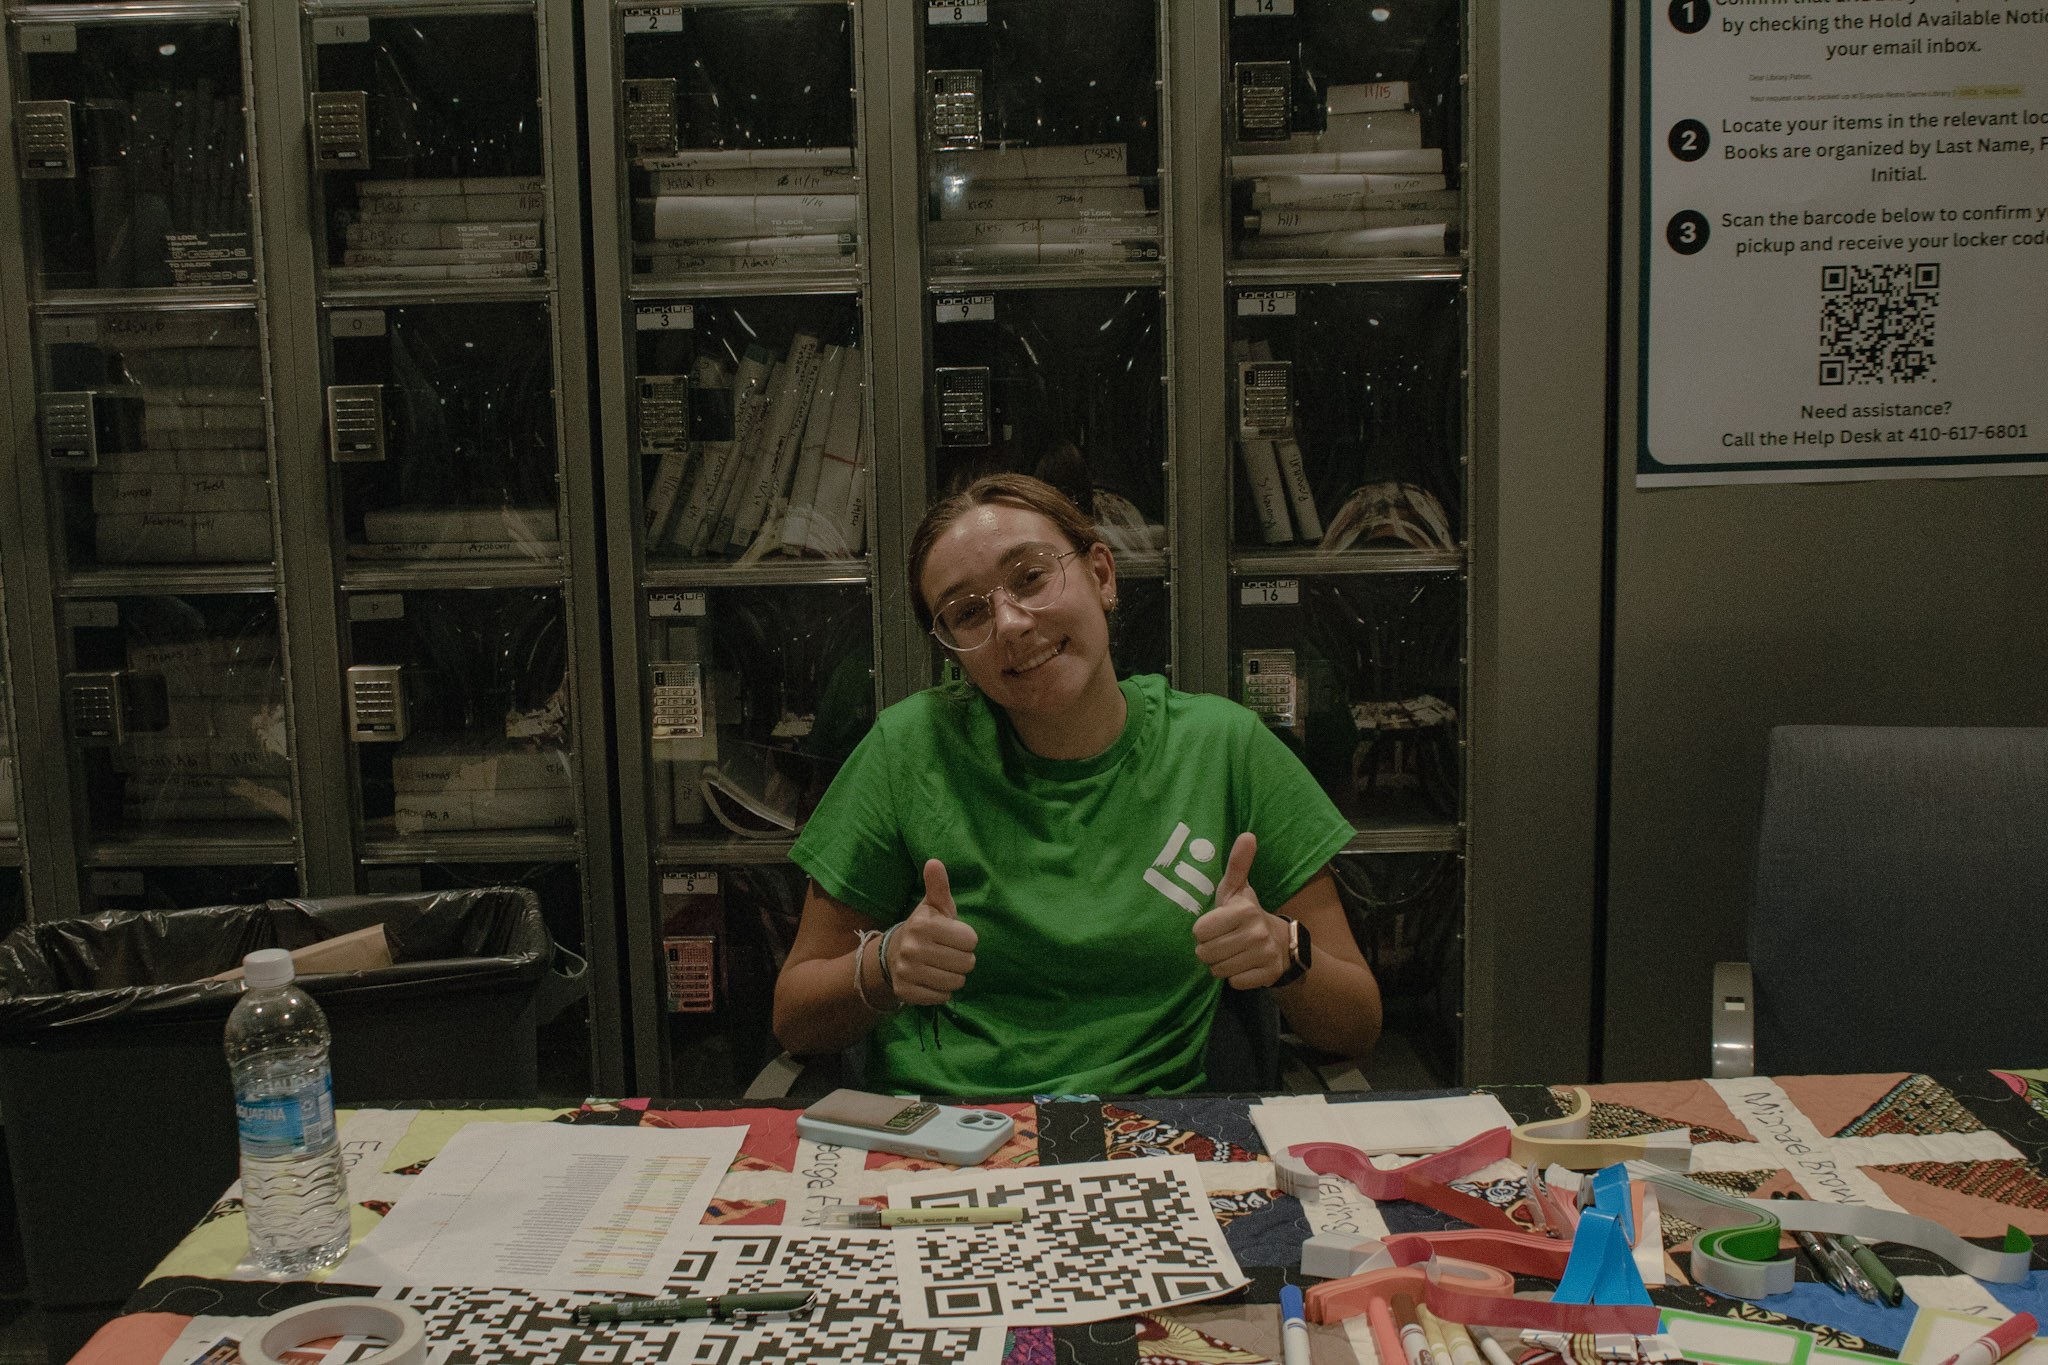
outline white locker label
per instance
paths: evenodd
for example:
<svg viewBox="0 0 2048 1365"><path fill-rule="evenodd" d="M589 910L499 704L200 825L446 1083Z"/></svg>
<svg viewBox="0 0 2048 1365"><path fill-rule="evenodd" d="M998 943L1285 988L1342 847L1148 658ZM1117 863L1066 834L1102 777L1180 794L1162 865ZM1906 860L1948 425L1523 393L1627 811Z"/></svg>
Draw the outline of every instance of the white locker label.
<svg viewBox="0 0 2048 1365"><path fill-rule="evenodd" d="M707 600L705 591L657 590L648 593L648 614L650 618L677 617L701 617L707 615Z"/></svg>
<svg viewBox="0 0 2048 1365"><path fill-rule="evenodd" d="M1299 581L1295 579L1276 579L1272 580L1248 580L1240 586L1240 603L1247 606L1294 605L1299 603Z"/></svg>
<svg viewBox="0 0 2048 1365"><path fill-rule="evenodd" d="M348 601L348 613L350 621L366 621L402 619L405 614L403 593L356 593L350 595Z"/></svg>
<svg viewBox="0 0 2048 1365"><path fill-rule="evenodd" d="M98 319L94 317L53 317L45 319L42 325L42 338L47 345L69 344L96 344L99 339Z"/></svg>
<svg viewBox="0 0 2048 1365"><path fill-rule="evenodd" d="M386 336L386 316L381 309L334 310L330 315L330 335L335 338L359 338Z"/></svg>
<svg viewBox="0 0 2048 1365"><path fill-rule="evenodd" d="M682 11L680 5L654 8L634 8L621 11L621 30L626 35L669 32L682 32Z"/></svg>
<svg viewBox="0 0 2048 1365"><path fill-rule="evenodd" d="M23 53L68 53L77 51L76 26L68 24L24 25L19 30L19 44Z"/></svg>
<svg viewBox="0 0 2048 1365"><path fill-rule="evenodd" d="M694 304L677 304L636 307L635 322L636 330L682 330L694 328Z"/></svg>
<svg viewBox="0 0 2048 1365"><path fill-rule="evenodd" d="M984 3L951 4L931 3L927 5L928 25L968 24L985 24L989 21L988 5Z"/></svg>
<svg viewBox="0 0 2048 1365"><path fill-rule="evenodd" d="M661 882L661 894L665 896L674 895L716 895L719 891L718 877L715 872L692 872L664 873Z"/></svg>
<svg viewBox="0 0 2048 1365"><path fill-rule="evenodd" d="M66 627L95 628L111 628L119 625L119 612L118 603L111 601L68 601L62 604L62 621Z"/></svg>
<svg viewBox="0 0 2048 1365"><path fill-rule="evenodd" d="M1242 316L1294 316L1297 312L1297 291L1290 289L1252 290L1240 291L1237 301L1237 315Z"/></svg>
<svg viewBox="0 0 2048 1365"><path fill-rule="evenodd" d="M1295 14L1294 0L1234 0L1233 12L1235 17L1287 17Z"/></svg>
<svg viewBox="0 0 2048 1365"><path fill-rule="evenodd" d="M309 22L313 41L317 44L332 44L369 42L371 34L369 16L318 17Z"/></svg>
<svg viewBox="0 0 2048 1365"><path fill-rule="evenodd" d="M995 298L992 294L946 296L939 298L935 307L935 322L942 323L972 321L993 321L995 316Z"/></svg>

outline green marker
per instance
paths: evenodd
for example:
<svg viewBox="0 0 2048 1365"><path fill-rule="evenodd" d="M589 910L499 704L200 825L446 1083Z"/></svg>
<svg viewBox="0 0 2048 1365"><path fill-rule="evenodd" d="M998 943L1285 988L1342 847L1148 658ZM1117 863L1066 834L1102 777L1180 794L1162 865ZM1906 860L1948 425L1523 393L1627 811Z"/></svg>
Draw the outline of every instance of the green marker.
<svg viewBox="0 0 2048 1365"><path fill-rule="evenodd" d="M608 1304L588 1304L574 1310L573 1317L583 1323L708 1319L714 1321L740 1321L756 1318L787 1318L796 1316L811 1308L816 1291L784 1291L689 1298L627 1300Z"/></svg>
<svg viewBox="0 0 2048 1365"><path fill-rule="evenodd" d="M1897 1278L1869 1248L1852 1235L1838 1234L1835 1239L1851 1256L1858 1266L1862 1268L1883 1301L1889 1306L1897 1307L1903 1300L1903 1289Z"/></svg>

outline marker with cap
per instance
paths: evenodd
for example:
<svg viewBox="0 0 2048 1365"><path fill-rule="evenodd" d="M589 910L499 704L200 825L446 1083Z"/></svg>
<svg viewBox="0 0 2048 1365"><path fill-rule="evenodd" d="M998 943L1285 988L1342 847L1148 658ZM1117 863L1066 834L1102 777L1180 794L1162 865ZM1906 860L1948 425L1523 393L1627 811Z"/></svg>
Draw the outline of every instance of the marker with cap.
<svg viewBox="0 0 2048 1365"><path fill-rule="evenodd" d="M956 1206L878 1209L862 1205L841 1204L822 1210L822 1226L881 1227L987 1224L1024 1221L1028 1211L1024 1206Z"/></svg>
<svg viewBox="0 0 2048 1365"><path fill-rule="evenodd" d="M732 1294L693 1298L643 1299L581 1305L572 1311L572 1317L582 1323L691 1320L731 1321L760 1320L795 1317L810 1310L816 1297L816 1290Z"/></svg>
<svg viewBox="0 0 2048 1365"><path fill-rule="evenodd" d="M1400 1328L1400 1340L1406 1355L1407 1365L1433 1365L1426 1335L1417 1316L1417 1306L1409 1295L1395 1295L1392 1301L1395 1316Z"/></svg>
<svg viewBox="0 0 2048 1365"><path fill-rule="evenodd" d="M2005 1356L2036 1336L2039 1330L2038 1320L2028 1312L2018 1312L1945 1361L1940 1365L1994 1365Z"/></svg>
<svg viewBox="0 0 2048 1365"><path fill-rule="evenodd" d="M1303 1294L1296 1285L1282 1285L1280 1293L1280 1301L1283 1320L1282 1331L1283 1365L1310 1365L1309 1335L1304 1313Z"/></svg>

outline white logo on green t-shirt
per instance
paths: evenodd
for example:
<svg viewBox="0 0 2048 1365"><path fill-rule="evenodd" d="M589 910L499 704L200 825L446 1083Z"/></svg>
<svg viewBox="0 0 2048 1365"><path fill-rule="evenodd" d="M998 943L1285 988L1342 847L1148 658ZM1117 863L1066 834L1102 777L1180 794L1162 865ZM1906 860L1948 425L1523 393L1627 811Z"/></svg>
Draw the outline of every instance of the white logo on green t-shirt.
<svg viewBox="0 0 2048 1365"><path fill-rule="evenodd" d="M1191 914L1200 915L1207 906L1188 889L1198 890L1202 897L1212 897L1215 891L1215 882L1199 868L1214 861L1218 855L1217 845L1206 838L1190 838L1190 827L1184 822L1179 822L1165 846L1144 874L1145 880L1157 890ZM1161 870L1171 865L1172 876ZM1176 862L1184 850L1187 859Z"/></svg>

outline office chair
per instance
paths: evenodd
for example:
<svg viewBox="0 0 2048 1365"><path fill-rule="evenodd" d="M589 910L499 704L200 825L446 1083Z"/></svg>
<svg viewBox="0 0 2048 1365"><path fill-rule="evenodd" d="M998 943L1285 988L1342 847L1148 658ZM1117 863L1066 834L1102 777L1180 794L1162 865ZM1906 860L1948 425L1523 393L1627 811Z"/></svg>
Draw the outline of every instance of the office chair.
<svg viewBox="0 0 2048 1365"><path fill-rule="evenodd" d="M1782 726L1771 731L1749 932L1750 962L1716 964L1714 1075L1780 1074L1958 1070L2020 1063L2038 1055L2048 1004L2048 976L2040 966L2048 941L2048 729ZM1753 1059L1744 1056L1746 1024L1753 1025Z"/></svg>

